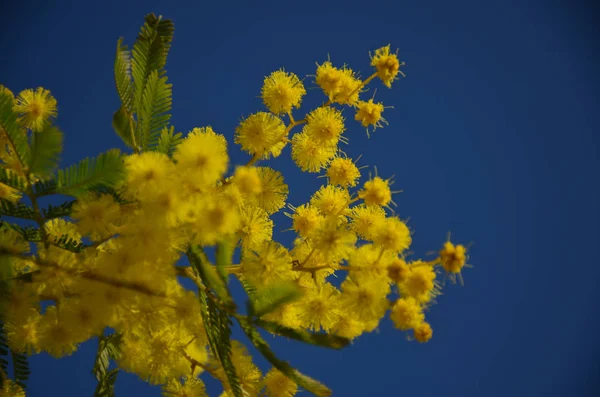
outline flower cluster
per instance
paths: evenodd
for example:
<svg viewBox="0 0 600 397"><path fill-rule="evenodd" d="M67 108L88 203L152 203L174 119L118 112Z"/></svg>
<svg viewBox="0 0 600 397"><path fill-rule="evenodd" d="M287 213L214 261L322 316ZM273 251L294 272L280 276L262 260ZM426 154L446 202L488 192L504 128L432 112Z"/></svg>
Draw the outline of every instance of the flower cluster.
<svg viewBox="0 0 600 397"><path fill-rule="evenodd" d="M138 150L122 158L123 176L109 189L88 188L62 213L39 210L37 189L49 180L25 159L16 134L32 134L34 142L42 142L57 112L56 101L44 88L22 91L17 97L2 87L2 107L13 112L15 124L2 119L0 160L4 169L0 184L0 199L16 209L23 194L34 204L30 212L19 212L38 222L39 233L33 236L16 227L0 227L0 256L7 264L13 283L2 306L3 325L10 349L27 355L44 351L58 358L74 353L80 343L97 336L108 344L118 340L118 354L111 355L120 369L135 373L148 382L162 385L166 396L207 396L199 375L207 373L223 382L223 396L256 396L289 397L295 395L302 378L295 378L282 367L273 368L263 375L242 343L232 341L227 358L215 345L215 319L206 313L223 313L247 325L258 318L273 334L323 332L350 340L375 329L388 311L397 329L410 332L418 342L428 342L433 331L424 314L440 293L439 273L444 272L453 280L467 263L466 247L447 241L435 259L410 261L406 255L412 241L410 227L392 211L392 181L376 175L361 182L361 172L355 161L339 150L338 144L345 141L346 125L340 107L353 107L356 120L365 127L382 127L384 105L360 98L371 81L378 78L389 88L403 65L387 46L377 50L372 58L373 74L362 80L349 66L335 67L329 60L317 66L315 81L328 100L299 119L293 118L306 92L302 78L280 69L265 78L261 94L266 109L242 119L233 139L252 159L230 172L227 138L209 127L195 128L170 151ZM290 143L292 159L302 171L325 174L327 182L307 202L294 206L287 202L289 188L281 172L257 162L281 155ZM291 248L274 240L272 215L285 208L289 209L290 226L297 235ZM238 314L226 291L228 276L238 277L248 292L251 314ZM25 392L4 375L3 396L22 396ZM195 292L183 287L182 278L191 279L199 289ZM107 326L115 330L115 341L103 336ZM175 266L186 256L190 266ZM210 259L214 253L217 266Z"/></svg>

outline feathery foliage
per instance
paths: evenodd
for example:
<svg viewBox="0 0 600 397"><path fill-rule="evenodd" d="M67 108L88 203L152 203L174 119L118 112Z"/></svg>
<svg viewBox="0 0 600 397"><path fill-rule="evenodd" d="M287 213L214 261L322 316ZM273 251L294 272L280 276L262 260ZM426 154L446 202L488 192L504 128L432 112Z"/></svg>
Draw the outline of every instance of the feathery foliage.
<svg viewBox="0 0 600 397"><path fill-rule="evenodd" d="M30 148L27 141L27 135L23 133L22 127L18 125L18 114L13 109L14 100L11 94L0 89L0 127L4 131L11 150L15 151L22 167L26 167L30 162Z"/></svg>
<svg viewBox="0 0 600 397"><path fill-rule="evenodd" d="M38 176L49 176L56 167L58 163L60 154L62 150L63 134L59 129L51 125L46 125L44 129L40 132L31 134L31 156L29 164L29 171Z"/></svg>
<svg viewBox="0 0 600 397"><path fill-rule="evenodd" d="M102 185L111 187L121 180L124 170L121 154L118 149L112 149L94 158L87 158L80 161L77 165L73 165L63 170L58 170L57 181L57 193L78 196L84 193L95 186Z"/></svg>

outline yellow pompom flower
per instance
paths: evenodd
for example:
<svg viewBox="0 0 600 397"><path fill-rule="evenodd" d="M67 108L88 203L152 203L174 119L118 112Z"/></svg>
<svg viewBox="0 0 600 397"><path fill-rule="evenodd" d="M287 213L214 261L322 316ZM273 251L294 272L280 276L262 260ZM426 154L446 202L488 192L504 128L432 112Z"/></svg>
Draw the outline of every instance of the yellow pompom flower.
<svg viewBox="0 0 600 397"><path fill-rule="evenodd" d="M436 274L432 266L427 265L422 262L418 261L411 264L410 271L406 276L402 282L398 285L401 295L405 297L411 297L421 303L428 303L434 295L439 294L438 289L435 282Z"/></svg>
<svg viewBox="0 0 600 397"><path fill-rule="evenodd" d="M46 231L48 239L52 242L56 242L62 237L66 235L70 239L79 242L81 241L81 236L78 230L77 225L60 218L55 218L50 220L45 223L44 227Z"/></svg>
<svg viewBox="0 0 600 397"><path fill-rule="evenodd" d="M389 306L389 302L386 297L391 290L389 285L385 279L371 278L362 278L359 280L348 276L341 286L342 292L342 306L347 312L352 313L360 321L364 323L378 322L384 315Z"/></svg>
<svg viewBox="0 0 600 397"><path fill-rule="evenodd" d="M242 167L237 167L233 179L233 183L237 188L240 194L245 197L250 197L261 193L262 189L262 185L260 177L256 167L240 166Z"/></svg>
<svg viewBox="0 0 600 397"><path fill-rule="evenodd" d="M354 76L354 72L350 69L345 67L341 69L334 67L329 60L317 66L316 77L316 82L323 90L328 97L330 101L342 104L353 105L358 99L360 89L362 82Z"/></svg>
<svg viewBox="0 0 600 397"><path fill-rule="evenodd" d="M71 354L77 350L76 339L76 331L60 320L56 306L51 306L47 308L45 313L40 321L40 349L47 352L55 358L60 358Z"/></svg>
<svg viewBox="0 0 600 397"><path fill-rule="evenodd" d="M44 127L44 124L48 121L50 117L57 117L57 100L51 95L49 91L39 86L35 91L28 89L21 92L16 99L16 103L13 109L20 114L19 121L23 126L37 132L41 131Z"/></svg>
<svg viewBox="0 0 600 397"><path fill-rule="evenodd" d="M6 378L2 385L2 389L0 389L0 397L26 397L26 393L21 386L10 379Z"/></svg>
<svg viewBox="0 0 600 397"><path fill-rule="evenodd" d="M318 108L309 113L306 119L307 122L302 131L307 134L311 139L328 146L336 146L341 136L345 129L344 120L340 110L331 107L318 107Z"/></svg>
<svg viewBox="0 0 600 397"><path fill-rule="evenodd" d="M382 251L381 248L371 244L364 244L354 250L348 260L350 268L349 274L358 280L367 279L372 279L376 278L381 282L388 282L386 274L387 274L387 266L395 259L395 255L388 251Z"/></svg>
<svg viewBox="0 0 600 397"><path fill-rule="evenodd" d="M42 317L37 309L30 309L13 319L9 316L4 325L9 346L15 351L30 355L39 352L39 343L40 321Z"/></svg>
<svg viewBox="0 0 600 397"><path fill-rule="evenodd" d="M102 195L90 195L80 199L74 204L71 217L77 221L76 228L84 236L90 235L94 238L98 237L102 238L114 233L121 217L120 205L116 203L112 195L104 194Z"/></svg>
<svg viewBox="0 0 600 397"><path fill-rule="evenodd" d="M391 88L391 84L397 77L398 73L402 73L399 68L405 64L398 60L397 54L390 53L390 45L387 45L376 50L374 56L371 56L371 66L375 67L377 71L377 75L386 87Z"/></svg>
<svg viewBox="0 0 600 397"><path fill-rule="evenodd" d="M284 206L289 191L287 186L284 182L282 174L280 172L268 167L257 167L257 172L259 176L262 188L260 192L252 197L248 198L247 204L262 208L270 215L276 212Z"/></svg>
<svg viewBox="0 0 600 397"><path fill-rule="evenodd" d="M335 155L337 150L337 146L330 144L323 144L314 139L306 132L294 134L292 141L292 157L294 161L299 168L306 172L319 172L322 168L326 167L328 163Z"/></svg>
<svg viewBox="0 0 600 397"><path fill-rule="evenodd" d="M214 244L221 239L237 233L241 225L241 218L239 210L234 204L233 200L222 197L210 197L199 202L199 206L196 221L192 227L193 231L196 232L196 238L204 245L210 245Z"/></svg>
<svg viewBox="0 0 600 397"><path fill-rule="evenodd" d="M311 239L313 247L318 251L327 262L332 263L336 263L349 257L354 250L357 239L355 233L344 225L338 227L336 219L330 219L322 224L315 232Z"/></svg>
<svg viewBox="0 0 600 397"><path fill-rule="evenodd" d="M421 343L425 343L429 341L432 337L433 331L431 327L427 322L424 322L419 325L413 329L414 338L419 342Z"/></svg>
<svg viewBox="0 0 600 397"><path fill-rule="evenodd" d="M405 250L410 246L412 240L410 235L410 231L404 222L397 218L393 217L394 218L387 218L381 221L377 222L374 226L373 242L377 245L385 249L396 253L400 253Z"/></svg>
<svg viewBox="0 0 600 397"><path fill-rule="evenodd" d="M292 397L298 392L298 388L295 382L290 379L285 375L275 368L272 368L265 376L263 382L265 386L266 390L266 396L271 397Z"/></svg>
<svg viewBox="0 0 600 397"><path fill-rule="evenodd" d="M250 250L255 249L264 242L272 239L273 222L269 217L266 211L259 207L247 206L242 207L240 212L241 218L241 225L239 234L242 240L242 247L246 250Z"/></svg>
<svg viewBox="0 0 600 397"><path fill-rule="evenodd" d="M177 164L177 168L187 182L191 185L201 189L213 185L223 176L227 169L229 159L227 153L226 141L223 136L215 133L210 126L202 128L195 128L182 143L178 145L173 157Z"/></svg>
<svg viewBox="0 0 600 397"><path fill-rule="evenodd" d="M402 283L407 277L410 272L410 267L406 263L404 259L398 258L391 262L388 266L387 271L388 269L388 277L393 281L398 284Z"/></svg>
<svg viewBox="0 0 600 397"><path fill-rule="evenodd" d="M128 156L125 160L126 170L125 190L129 197L136 197L153 196L156 191L174 174L174 165L167 155L157 152L150 151L139 154L133 154Z"/></svg>
<svg viewBox="0 0 600 397"><path fill-rule="evenodd" d="M331 99L338 92L341 79L342 79L343 73L341 69L335 68L329 60L320 65L317 64L316 78L315 81L321 88L325 94Z"/></svg>
<svg viewBox="0 0 600 397"><path fill-rule="evenodd" d="M358 192L359 198L363 199L365 204L368 206L378 205L379 206L385 206L392 202L392 194L390 189L388 180L384 180L380 177L376 177L364 183L364 189Z"/></svg>
<svg viewBox="0 0 600 397"><path fill-rule="evenodd" d="M330 185L322 186L313 196L310 201L310 204L315 207L325 216L333 216L344 215L347 211L348 206L350 202L350 197L348 191L345 189Z"/></svg>
<svg viewBox="0 0 600 397"><path fill-rule="evenodd" d="M171 379L163 388L163 395L170 397L207 397L204 383L200 379L196 378L185 378L183 384L177 379Z"/></svg>
<svg viewBox="0 0 600 397"><path fill-rule="evenodd" d="M292 268L292 259L287 249L280 244L272 241L270 241L263 244L253 252L246 254L241 263L243 275L251 284L257 287L265 286L274 282L285 280L291 280L294 275Z"/></svg>
<svg viewBox="0 0 600 397"><path fill-rule="evenodd" d="M283 122L280 118L272 114L264 112L259 112L251 115L240 123L236 129L235 138L235 143L240 145L243 150L253 155L263 159L267 159L271 156L276 157L280 154L282 147L282 142L286 137L287 131Z"/></svg>
<svg viewBox="0 0 600 397"><path fill-rule="evenodd" d="M304 204L298 207L294 207L290 205L290 208L294 210L294 214L289 215L293 221L293 229L300 237L307 238L314 233L325 219L317 208L308 204Z"/></svg>
<svg viewBox="0 0 600 397"><path fill-rule="evenodd" d="M331 330L332 334L346 338L351 339L351 340L359 336L363 333L365 328L365 324L361 321L357 320L353 314L342 313L338 321Z"/></svg>
<svg viewBox="0 0 600 397"><path fill-rule="evenodd" d="M297 303L299 320L302 325L312 330L317 331L321 329L327 332L339 321L342 312L340 299L340 291L331 284L326 282L324 284L305 291L304 297Z"/></svg>
<svg viewBox="0 0 600 397"><path fill-rule="evenodd" d="M286 73L283 69L272 73L265 78L261 93L262 98L269 111L275 114L287 113L291 111L293 107L299 108L303 96L307 93L301 80L294 73Z"/></svg>
<svg viewBox="0 0 600 397"><path fill-rule="evenodd" d="M372 125L375 129L383 126L382 122L383 123L388 123L382 116L384 109L384 105L381 103L375 103L372 98L368 101L359 101L356 105L356 109L355 120L361 122L362 126L367 127Z"/></svg>
<svg viewBox="0 0 600 397"><path fill-rule="evenodd" d="M326 174L331 185L339 185L347 188L356 186L357 182L360 177L360 172L358 168L350 158L336 157L330 163Z"/></svg>
<svg viewBox="0 0 600 397"><path fill-rule="evenodd" d="M335 96L334 102L343 105L354 105L358 102L361 89L362 85L362 81L355 77L354 72L350 69L344 67L343 72L344 72L340 81L338 93Z"/></svg>
<svg viewBox="0 0 600 397"><path fill-rule="evenodd" d="M411 297L404 297L397 300L393 305L391 310L390 317L394 323L395 327L401 330L407 330L416 328L423 322L425 317L423 313L422 309L417 300Z"/></svg>
<svg viewBox="0 0 600 397"><path fill-rule="evenodd" d="M351 226L360 237L366 240L373 240L375 233L375 225L383 221L386 216L385 210L381 207L377 206L368 206L364 204L360 204L360 205L353 207L350 213Z"/></svg>
<svg viewBox="0 0 600 397"><path fill-rule="evenodd" d="M455 245L449 241L447 241L440 252L440 259L443 267L445 271L452 274L456 274L460 272L465 265L466 261L466 248L462 245Z"/></svg>

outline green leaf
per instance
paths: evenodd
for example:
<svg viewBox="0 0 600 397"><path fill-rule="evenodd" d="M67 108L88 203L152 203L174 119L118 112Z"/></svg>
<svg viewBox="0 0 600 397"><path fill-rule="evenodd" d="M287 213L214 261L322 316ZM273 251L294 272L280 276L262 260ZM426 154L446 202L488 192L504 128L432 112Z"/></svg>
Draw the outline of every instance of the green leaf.
<svg viewBox="0 0 600 397"><path fill-rule="evenodd" d="M155 148L151 142L149 149L151 150L155 150L158 152L163 153L171 157L177 146L181 143L182 139L182 133L174 133L174 126L170 126L169 128L165 127L161 130L160 135L156 144Z"/></svg>
<svg viewBox="0 0 600 397"><path fill-rule="evenodd" d="M234 397L242 397L243 395L240 383L231 357L232 353L231 346L231 321L227 313L221 311L213 300L209 297L207 292L200 287L198 293L201 309L201 315L208 340L212 353L220 362L226 375L228 383L233 393Z"/></svg>
<svg viewBox="0 0 600 397"><path fill-rule="evenodd" d="M121 336L120 334L113 334L106 337L99 337L99 344L96 357L92 371L98 382L94 395L94 397L114 397L114 386L118 372L118 369L109 370L110 360L119 358L121 354L120 348Z"/></svg>
<svg viewBox="0 0 600 397"><path fill-rule="evenodd" d="M125 112L129 115L132 111L133 99L133 87L131 78L131 54L126 45L123 45L123 38L119 38L117 45L114 68L114 76L118 94L121 100L122 106Z"/></svg>
<svg viewBox="0 0 600 397"><path fill-rule="evenodd" d="M217 243L216 250L216 267L219 275L225 284L227 284L227 267L232 265L232 258L234 251L234 246L228 241L224 240Z"/></svg>
<svg viewBox="0 0 600 397"><path fill-rule="evenodd" d="M113 118L112 125L114 130L128 147L134 148L135 147L134 143L132 139L133 138L134 128L132 118L123 105L113 114Z"/></svg>
<svg viewBox="0 0 600 397"><path fill-rule="evenodd" d="M67 234L63 234L59 239L53 242L54 245L58 247L71 252L78 253L82 251L85 247L81 242L71 237Z"/></svg>
<svg viewBox="0 0 600 397"><path fill-rule="evenodd" d="M57 181L53 178L49 178L51 179L41 180L33 184L32 188L35 196L38 197L44 196L56 193L57 185Z"/></svg>
<svg viewBox="0 0 600 397"><path fill-rule="evenodd" d="M56 193L78 196L99 185L109 186L114 186L122 179L124 172L124 165L122 160L120 151L117 149L112 149L94 158L87 158L81 161L77 164L71 166L66 169L58 171Z"/></svg>
<svg viewBox="0 0 600 397"><path fill-rule="evenodd" d="M172 104L172 85L167 83L167 77L159 77L159 72L156 70L152 70L144 87L143 96L137 111L138 121L136 135L138 145L144 150L151 146L156 146L162 129L167 126L171 116L170 112Z"/></svg>
<svg viewBox="0 0 600 397"><path fill-rule="evenodd" d="M272 322L260 319L254 319L253 323L273 334L279 335L313 345L327 348L340 349L350 344L350 339L334 335L322 333L312 333L302 329L295 329Z"/></svg>
<svg viewBox="0 0 600 397"><path fill-rule="evenodd" d="M209 262L201 248L198 246L193 245L188 250L188 255L191 264L198 274L206 287L214 292L219 299L227 306L233 309L234 307L233 300L230 295L226 284L213 265Z"/></svg>
<svg viewBox="0 0 600 397"><path fill-rule="evenodd" d="M76 200L70 200L72 201L67 201L57 206L49 205L47 209L42 208L42 213L43 217L47 220L62 217L68 216L71 214L72 208Z"/></svg>
<svg viewBox="0 0 600 397"><path fill-rule="evenodd" d="M5 131L11 150L16 151L16 155L23 167L27 166L30 162L31 155L26 133L20 127L18 123L18 114L13 111L14 97L5 90L0 90L0 128Z"/></svg>
<svg viewBox="0 0 600 397"><path fill-rule="evenodd" d="M31 155L29 163L29 168L30 172L38 176L50 176L58 164L60 154L62 150L63 138L62 132L57 128L47 124L41 132L34 132L32 135Z"/></svg>
<svg viewBox="0 0 600 397"><path fill-rule="evenodd" d="M21 177L13 170L0 167L0 182L10 187L18 190L24 192L26 191L26 183L25 179Z"/></svg>
<svg viewBox="0 0 600 397"><path fill-rule="evenodd" d="M331 395L332 391L324 385L317 381L301 373L290 365L288 362L280 360L272 351L269 345L260 334L257 329L254 328L248 320L242 317L237 317L238 321L240 325L253 344L262 355L276 368L299 386L302 387L311 393L319 397L327 397Z"/></svg>
<svg viewBox="0 0 600 397"><path fill-rule="evenodd" d="M34 210L25 204L20 202L16 203L4 199L0 199L0 216L7 216L25 219L35 220L36 216Z"/></svg>
<svg viewBox="0 0 600 397"><path fill-rule="evenodd" d="M250 314L253 316L260 317L275 310L282 305L289 303L300 298L303 294L298 285L292 282L282 282L256 291L255 296L250 306L252 310Z"/></svg>
<svg viewBox="0 0 600 397"><path fill-rule="evenodd" d="M13 365L14 381L25 390L26 388L25 382L27 381L31 373L29 369L27 358L25 355L14 352L11 348L11 353Z"/></svg>

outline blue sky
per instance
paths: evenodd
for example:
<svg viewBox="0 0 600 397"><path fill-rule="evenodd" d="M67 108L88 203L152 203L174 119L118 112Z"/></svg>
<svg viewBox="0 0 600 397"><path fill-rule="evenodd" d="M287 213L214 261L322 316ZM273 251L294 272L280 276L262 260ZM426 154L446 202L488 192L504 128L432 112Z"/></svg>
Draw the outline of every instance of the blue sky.
<svg viewBox="0 0 600 397"><path fill-rule="evenodd" d="M337 396L588 396L600 390L599 266L596 262L598 242L599 99L597 10L584 4L567 6L551 1L454 1L374 2L241 2L126 1L112 2L21 1L2 6L0 82L15 91L44 85L59 101L58 124L65 133L64 166L112 147L123 147L111 127L111 117L118 104L112 72L116 42L121 35L132 45L145 14L153 11L175 21L176 32L167 68L174 89L173 122L178 132L209 125L230 139L241 117L263 109L258 97L263 77L281 66L302 76L315 73L315 62L347 63L365 76L370 73L368 52L388 43L398 49L408 77L395 83L391 91L379 84L376 98L395 108L384 112L390 126L375 132L370 140L348 112L349 156L363 154L361 165L377 166L380 176L395 175L399 216L409 219L414 232L412 249L416 257L440 246L449 230L457 242L473 243L470 262L475 266L465 272L465 287L449 286L428 314L435 336L427 345L410 342L385 319L377 333L365 335L344 351L325 351L282 340L272 342L276 351L306 373L325 382ZM92 341L71 357L56 362L44 354L30 358L29 396L91 396L96 385L91 370L96 345ZM287 152L273 163L293 185L289 200L293 204L303 203L322 181L297 171ZM117 384L117 396L159 396L161 392L138 381L133 374L121 374ZM286 242L291 239L283 215L275 236ZM319 90L310 90L305 109L323 99ZM244 163L248 157L233 148L233 162Z"/></svg>

